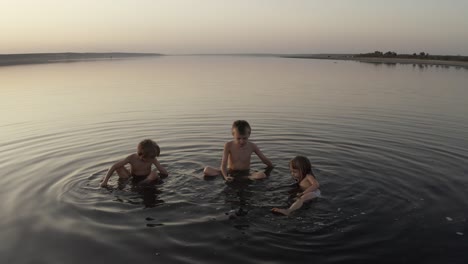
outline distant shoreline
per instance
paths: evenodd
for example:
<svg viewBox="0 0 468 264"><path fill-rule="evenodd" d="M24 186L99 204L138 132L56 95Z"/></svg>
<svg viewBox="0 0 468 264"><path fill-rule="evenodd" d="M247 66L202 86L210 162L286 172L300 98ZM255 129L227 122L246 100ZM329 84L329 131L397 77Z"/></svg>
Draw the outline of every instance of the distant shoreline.
<svg viewBox="0 0 468 264"><path fill-rule="evenodd" d="M464 61L440 60L423 59L409 58L394 58L372 57L358 57L354 54L299 54L295 55L281 55L278 57L286 58L309 59L315 59L338 60L348 60L362 62L366 63L381 64L411 64L430 65L451 66L468 68L468 62Z"/></svg>
<svg viewBox="0 0 468 264"><path fill-rule="evenodd" d="M18 54L0 54L0 66L6 66L32 64L39 64L65 62L74 62L92 60L105 60L120 59L136 57L167 56L178 56L180 55L168 55L156 53L130 53L120 52L98 53L80 53L68 52L66 53L40 53ZM440 60L429 59L407 58L370 57L361 57L356 54L270 54L254 53L250 54L195 54L197 56L244 56L267 57L292 58L299 59L313 59L336 60L343 60L356 61L365 63L382 64L407 64L451 66L458 67L468 68L468 61ZM193 53L179 56L193 56Z"/></svg>
<svg viewBox="0 0 468 264"><path fill-rule="evenodd" d="M136 57L159 56L163 56L163 54L151 53L125 53L121 52L99 53L80 53L68 52L66 53L40 53L18 54L0 54L0 66L7 66L29 64L39 64L50 63L67 62L71 62L91 60L101 60L118 59Z"/></svg>

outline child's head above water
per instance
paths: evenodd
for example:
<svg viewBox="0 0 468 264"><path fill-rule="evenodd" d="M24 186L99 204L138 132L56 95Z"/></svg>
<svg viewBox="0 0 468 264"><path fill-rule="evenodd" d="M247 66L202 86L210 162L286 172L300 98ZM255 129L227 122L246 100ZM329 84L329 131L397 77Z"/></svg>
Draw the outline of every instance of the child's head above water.
<svg viewBox="0 0 468 264"><path fill-rule="evenodd" d="M251 128L248 122L244 120L238 120L234 122L232 126L233 134L235 129L240 135L250 135L251 131Z"/></svg>
<svg viewBox="0 0 468 264"><path fill-rule="evenodd" d="M138 155L143 158L152 159L153 159L160 155L160 149L156 142L150 139L145 139L138 144Z"/></svg>
<svg viewBox="0 0 468 264"><path fill-rule="evenodd" d="M296 157L292 159L289 163L290 170L293 177L294 178L298 181L300 181L305 178L306 175L309 174L313 175L311 167L312 167L310 162L308 158L303 156L296 156Z"/></svg>
<svg viewBox="0 0 468 264"><path fill-rule="evenodd" d="M232 128L232 132L233 138L236 144L237 144L241 147L243 147L247 142L251 132L251 130L250 126L248 122L244 120L238 120L233 123Z"/></svg>

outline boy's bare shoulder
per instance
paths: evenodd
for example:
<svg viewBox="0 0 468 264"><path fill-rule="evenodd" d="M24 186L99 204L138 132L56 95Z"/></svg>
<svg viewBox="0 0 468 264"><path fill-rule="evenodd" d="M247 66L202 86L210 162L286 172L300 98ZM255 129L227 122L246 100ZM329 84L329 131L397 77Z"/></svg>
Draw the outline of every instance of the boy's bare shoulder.
<svg viewBox="0 0 468 264"><path fill-rule="evenodd" d="M133 161L138 158L138 154L136 153L132 153L134 154L130 154L127 158L129 161Z"/></svg>
<svg viewBox="0 0 468 264"><path fill-rule="evenodd" d="M231 148L233 144L233 141L229 141L225 143L224 146L226 148Z"/></svg>
<svg viewBox="0 0 468 264"><path fill-rule="evenodd" d="M258 147L254 142L250 141L248 141L248 147L252 149L253 151L255 148L259 148Z"/></svg>

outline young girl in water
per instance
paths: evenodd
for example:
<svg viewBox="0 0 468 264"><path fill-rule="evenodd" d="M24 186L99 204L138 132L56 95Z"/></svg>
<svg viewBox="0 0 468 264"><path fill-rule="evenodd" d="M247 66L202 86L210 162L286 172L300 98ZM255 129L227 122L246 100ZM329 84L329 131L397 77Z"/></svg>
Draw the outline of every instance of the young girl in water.
<svg viewBox="0 0 468 264"><path fill-rule="evenodd" d="M126 180L133 176L133 181L142 184L154 182L159 179L159 176L164 177L168 175L167 171L161 165L156 158L160 153L160 148L153 140L145 139L138 144L136 153L130 155L124 159L115 163L108 171L100 185L102 187L107 187L107 182L112 175L116 170L121 180ZM152 171L152 165L154 164L161 174L157 175L156 171ZM125 164L130 164L130 172L125 168Z"/></svg>
<svg viewBox="0 0 468 264"><path fill-rule="evenodd" d="M315 198L320 196L319 184L312 172L311 165L309 159L303 156L297 156L289 162L290 172L291 170L291 175L296 181L298 185L302 192L298 193L298 197L296 201L287 209L273 208L271 212L279 213L284 215L288 215L292 212L302 207L303 203L311 200Z"/></svg>

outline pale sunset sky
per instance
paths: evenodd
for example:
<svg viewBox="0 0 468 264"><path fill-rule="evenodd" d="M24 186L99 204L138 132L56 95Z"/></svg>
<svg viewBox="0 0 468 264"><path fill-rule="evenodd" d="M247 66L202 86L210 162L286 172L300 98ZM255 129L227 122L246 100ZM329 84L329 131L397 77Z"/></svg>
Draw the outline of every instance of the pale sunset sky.
<svg viewBox="0 0 468 264"><path fill-rule="evenodd" d="M468 0L303 0L99 0L0 0L0 54L50 52L151 52L169 54L212 53L360 53L378 50L401 53L426 52L431 54L468 55Z"/></svg>

